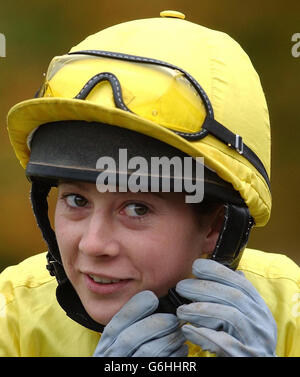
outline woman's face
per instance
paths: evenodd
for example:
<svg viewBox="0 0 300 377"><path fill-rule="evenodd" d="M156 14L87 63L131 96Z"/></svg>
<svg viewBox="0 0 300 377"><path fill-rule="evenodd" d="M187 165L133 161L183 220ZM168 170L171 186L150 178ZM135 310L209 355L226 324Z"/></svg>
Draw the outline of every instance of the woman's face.
<svg viewBox="0 0 300 377"><path fill-rule="evenodd" d="M143 290L152 290L159 298L167 293L168 289L176 285L176 283L191 274L191 267L194 260L200 256L206 232L200 226L193 209L184 202L184 195L180 193L140 193L98 192L95 184L73 182L60 184L55 215L55 230L65 271L89 315L97 322L106 325L117 311L135 294Z"/></svg>

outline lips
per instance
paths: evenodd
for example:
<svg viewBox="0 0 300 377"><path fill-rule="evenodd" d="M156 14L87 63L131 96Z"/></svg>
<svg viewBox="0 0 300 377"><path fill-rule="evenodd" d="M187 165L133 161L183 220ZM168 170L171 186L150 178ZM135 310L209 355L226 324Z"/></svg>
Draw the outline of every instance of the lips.
<svg viewBox="0 0 300 377"><path fill-rule="evenodd" d="M91 274L89 274L87 275L97 283L106 284L116 283L122 281L120 280L125 280L123 279L111 279L103 277L101 277Z"/></svg>
<svg viewBox="0 0 300 377"><path fill-rule="evenodd" d="M92 274L93 273L85 273L84 276L86 285L88 289L94 293L101 295L106 295L114 293L118 293L118 292L123 290L129 283L133 281L133 279L119 279L114 277L110 277Z"/></svg>

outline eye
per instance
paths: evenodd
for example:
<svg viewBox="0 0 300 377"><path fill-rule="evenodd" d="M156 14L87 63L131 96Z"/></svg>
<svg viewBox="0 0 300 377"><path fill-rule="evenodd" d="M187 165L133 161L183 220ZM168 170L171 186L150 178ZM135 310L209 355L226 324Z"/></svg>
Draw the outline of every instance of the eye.
<svg viewBox="0 0 300 377"><path fill-rule="evenodd" d="M132 217L141 217L145 215L149 212L149 208L145 205L140 203L131 203L127 205L126 206L123 210L126 214L127 216Z"/></svg>
<svg viewBox="0 0 300 377"><path fill-rule="evenodd" d="M84 207L87 205L88 201L83 196L76 194L69 194L64 197L68 205L69 206L73 208Z"/></svg>

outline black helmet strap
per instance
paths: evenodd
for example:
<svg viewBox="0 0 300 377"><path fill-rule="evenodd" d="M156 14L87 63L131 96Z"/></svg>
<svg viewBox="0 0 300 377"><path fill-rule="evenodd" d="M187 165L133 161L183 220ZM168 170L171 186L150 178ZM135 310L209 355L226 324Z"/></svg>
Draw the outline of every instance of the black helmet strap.
<svg viewBox="0 0 300 377"><path fill-rule="evenodd" d="M216 246L211 256L211 259L215 260L228 267L234 270L236 269L241 258L243 251L247 244L250 232L254 224L254 220L250 214L249 209L245 206L240 206L226 203L225 206L224 222L218 238Z"/></svg>

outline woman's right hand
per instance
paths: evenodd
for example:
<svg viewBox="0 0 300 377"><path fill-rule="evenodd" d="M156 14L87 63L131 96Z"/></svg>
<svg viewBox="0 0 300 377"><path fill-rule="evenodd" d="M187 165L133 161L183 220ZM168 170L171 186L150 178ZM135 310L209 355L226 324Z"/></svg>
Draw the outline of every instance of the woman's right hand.
<svg viewBox="0 0 300 377"><path fill-rule="evenodd" d="M175 315L164 313L154 313L158 306L159 300L152 291L141 291L131 298L111 320L105 328L99 342L93 355L95 357L180 357L187 356L188 350L187 346L184 344L186 340L182 333L179 320Z"/></svg>

